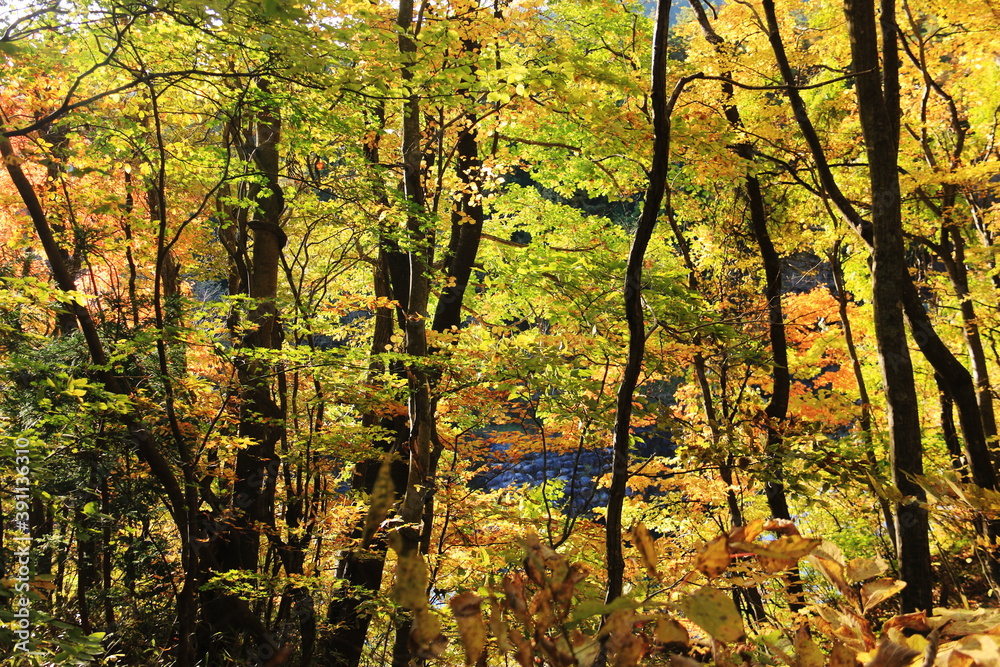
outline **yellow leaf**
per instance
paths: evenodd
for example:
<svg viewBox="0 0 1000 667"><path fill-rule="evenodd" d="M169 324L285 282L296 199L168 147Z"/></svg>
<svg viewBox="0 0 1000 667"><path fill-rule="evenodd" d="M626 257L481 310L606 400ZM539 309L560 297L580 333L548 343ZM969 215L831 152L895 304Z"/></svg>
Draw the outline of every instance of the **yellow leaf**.
<svg viewBox="0 0 1000 667"><path fill-rule="evenodd" d="M426 609L428 604L427 597L427 574L426 565L423 558L416 548L402 548L397 550L396 580L393 590L393 598L403 609L416 610Z"/></svg>
<svg viewBox="0 0 1000 667"><path fill-rule="evenodd" d="M956 665L960 666L973 665L977 667L1000 667L1000 647L992 636L985 635L970 635L959 640L951 645L947 651L942 651L939 655L938 664L943 664L949 667Z"/></svg>
<svg viewBox="0 0 1000 667"><path fill-rule="evenodd" d="M465 650L466 664L471 665L477 661L485 648L486 640L486 630L481 611L482 598L474 592L467 592L458 595L451 599L450 603L462 643Z"/></svg>
<svg viewBox="0 0 1000 667"><path fill-rule="evenodd" d="M680 623L676 620L661 616L657 618L654 633L654 637L656 642L665 646L673 646L686 648L690 642L688 630Z"/></svg>
<svg viewBox="0 0 1000 667"><path fill-rule="evenodd" d="M794 638L794 645L797 667L824 667L825 663L825 656L812 639L809 632L808 624L804 623L799 625Z"/></svg>
<svg viewBox="0 0 1000 667"><path fill-rule="evenodd" d="M764 519L757 519L744 526L734 527L730 532L730 542L752 542L760 535L763 530L764 523Z"/></svg>
<svg viewBox="0 0 1000 667"><path fill-rule="evenodd" d="M688 618L711 635L715 639L723 643L739 641L744 637L744 628L742 619L734 602L726 593L714 588L706 586L700 589L692 596L681 603Z"/></svg>
<svg viewBox="0 0 1000 667"><path fill-rule="evenodd" d="M727 569L730 562L730 556L728 544L728 536L720 535L704 545L697 557L694 564L694 568L711 578L717 577Z"/></svg>
<svg viewBox="0 0 1000 667"><path fill-rule="evenodd" d="M647 571L650 576L655 579L659 579L659 574L657 570L658 557L656 551L655 543L646 526L641 521L633 526L632 531L633 542L639 552L640 556Z"/></svg>
<svg viewBox="0 0 1000 667"><path fill-rule="evenodd" d="M500 604L496 597L491 594L490 603L490 613L488 622L490 631L496 639L498 649L502 652L505 653L511 650L511 645L508 636L509 631L506 623L503 619Z"/></svg>
<svg viewBox="0 0 1000 667"><path fill-rule="evenodd" d="M891 597L901 590L906 586L905 582L900 581L889 578L882 578L866 583L861 589L861 598L863 606L863 610L865 613L887 599Z"/></svg>

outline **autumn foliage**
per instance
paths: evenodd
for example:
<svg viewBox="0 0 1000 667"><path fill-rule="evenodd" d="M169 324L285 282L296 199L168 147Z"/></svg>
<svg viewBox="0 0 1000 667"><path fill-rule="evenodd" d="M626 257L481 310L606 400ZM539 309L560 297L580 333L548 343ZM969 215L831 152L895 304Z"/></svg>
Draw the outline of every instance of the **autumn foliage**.
<svg viewBox="0 0 1000 667"><path fill-rule="evenodd" d="M995 401L1000 300L997 253L1000 12L990 0L798 2L771 0L649 5L605 0L321 0L23 1L0 11L0 507L0 650L9 665L594 666L616 665L967 666L1000 662L1000 492Z"/></svg>

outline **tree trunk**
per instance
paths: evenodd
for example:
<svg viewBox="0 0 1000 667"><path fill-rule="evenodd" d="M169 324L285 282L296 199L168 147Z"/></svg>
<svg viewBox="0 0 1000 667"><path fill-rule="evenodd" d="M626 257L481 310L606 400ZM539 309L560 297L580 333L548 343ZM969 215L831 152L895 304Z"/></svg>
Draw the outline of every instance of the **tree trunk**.
<svg viewBox="0 0 1000 667"><path fill-rule="evenodd" d="M226 137L235 146L248 172L262 181L242 186L241 198L254 203L246 208L231 208L228 212L236 223L233 235L222 238L233 263L239 266L237 282L230 284L230 292L250 296L251 309L242 325L245 332L236 343L239 353L235 362L240 389L238 435L252 443L237 452L226 520L214 519L218 534L204 553L204 577L213 573L244 572L252 576L260 571L261 534L257 525L274 525L274 491L280 463L275 447L284 434L284 400L274 401L271 384L276 368L260 358L258 350L279 350L283 343L276 302L281 252L287 238L281 226L285 198L279 181L281 118L273 102L265 100L252 113L247 128L232 123ZM241 633L247 633L257 644L246 646L250 655L273 654L280 650L256 613L241 597L212 590L200 594L208 633L225 632L234 640ZM255 83L265 96L270 92L267 82L260 79ZM247 257L245 234L252 231L252 246ZM201 651L212 650L207 635ZM229 324L234 328L240 323L233 319Z"/></svg>
<svg viewBox="0 0 1000 667"><path fill-rule="evenodd" d="M641 215L628 257L623 290L624 307L628 331L628 355L617 394L613 441L612 469L606 516L607 602L611 602L622 595L625 563L622 548L622 513L627 486L632 407L635 391L642 367L646 336L642 307L642 282L643 260L657 220L666 189L670 146L670 114L685 81L681 79L671 99L667 100L666 66L668 55L670 0L659 0L653 40L651 103L654 136L651 167Z"/></svg>
<svg viewBox="0 0 1000 667"><path fill-rule="evenodd" d="M839 315L844 334L844 338L861 401L860 428L868 460L873 469L877 465L874 452L871 413L871 403L862 369L861 361L858 353L848 312L848 298L840 255L840 242L838 238L828 256L831 266ZM896 549L896 535L891 503L885 498L878 494L876 487L869 482L869 489L876 498L894 550Z"/></svg>
<svg viewBox="0 0 1000 667"><path fill-rule="evenodd" d="M930 556L926 494L914 478L923 473L921 437L912 364L907 346L903 314L903 294L908 282L902 233L901 202L897 165L899 120L898 67L893 0L883 0L881 8L883 37L882 57L885 65L879 80L879 47L873 0L845 0L845 12L849 30L859 112L869 166L869 180L872 194L873 298L875 333L886 398L893 481L903 495L903 501L898 504L896 527L900 576L907 585L901 594L903 613L932 609Z"/></svg>
<svg viewBox="0 0 1000 667"><path fill-rule="evenodd" d="M768 337L772 355L772 384L770 400L765 408L766 424L765 460L766 464L765 496L773 518L791 520L783 480L783 426L786 421L791 383L788 365L787 341L782 306L782 261L775 248L768 229L768 214L759 178L748 171L744 176L744 193L748 206L751 229L756 242L764 271L768 319ZM744 129L740 111L733 101L733 85L725 81L722 85L724 112L732 130L738 133ZM691 1L706 39L720 52L724 41L712 28L700 0ZM797 572L789 571L789 607L793 612L801 609L801 584ZM729 147L742 160L749 164L754 161L754 149L748 142L740 142Z"/></svg>

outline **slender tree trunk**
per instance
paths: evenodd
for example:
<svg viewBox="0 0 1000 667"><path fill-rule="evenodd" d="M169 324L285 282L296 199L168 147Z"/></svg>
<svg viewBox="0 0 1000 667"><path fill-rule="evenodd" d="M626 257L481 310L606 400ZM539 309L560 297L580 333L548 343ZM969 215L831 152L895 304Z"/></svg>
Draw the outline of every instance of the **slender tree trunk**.
<svg viewBox="0 0 1000 667"><path fill-rule="evenodd" d="M270 365L254 358L254 349L279 349L282 343L276 301L281 250L285 243L285 235L281 228L281 217L284 207L283 193L278 180L281 121L277 111L269 104L258 111L253 126L253 152L246 156L266 183L266 187L252 186L250 196L258 208L250 214L248 226L253 233L253 247L250 261L247 294L253 301L248 324L251 328L239 345L251 353L237 358L237 370L242 387L239 434L253 443L237 453L232 498L233 526L223 543L218 559L222 570L244 570L252 573L257 571L260 547L260 535L253 525L257 521L271 523L273 510L271 501L278 464L275 447L283 431L281 409L271 396L270 377L273 370ZM259 85L266 93L267 85L260 81Z"/></svg>
<svg viewBox="0 0 1000 667"><path fill-rule="evenodd" d="M461 309L481 239L484 216L482 201L482 178L476 125L478 121L476 114L468 110L464 115L456 149L456 171L461 183L459 197L452 211L450 244L445 260L444 272L446 279L434 316L433 329L440 332L458 328L461 323ZM463 51L468 54L478 53L481 44L468 40L463 40Z"/></svg>
<svg viewBox="0 0 1000 667"><path fill-rule="evenodd" d="M632 409L634 394L642 368L646 337L641 297L643 260L657 220L666 189L670 144L670 113L685 81L679 82L671 99L667 98L666 66L668 55L670 0L659 0L653 39L651 103L654 135L651 167L641 215L628 257L623 290L624 307L628 331L628 356L617 393L614 429L612 469L606 516L607 603L621 596L623 589L624 569L622 515L627 483Z"/></svg>
<svg viewBox="0 0 1000 667"><path fill-rule="evenodd" d="M707 375L705 359L699 351L694 358L694 367L697 381L702 394L706 418L710 430L712 447L717 451L721 443L718 416ZM746 524L737 494L733 472L733 455L728 453L720 463L720 477L726 485L726 499L733 527L739 527ZM746 603L745 614L757 622L765 620L766 614L759 588L755 586L735 588L733 592L740 591Z"/></svg>
<svg viewBox="0 0 1000 667"><path fill-rule="evenodd" d="M959 300L959 308L962 318L964 335L972 372L972 380L976 388L976 396L983 428L983 434L988 444L997 438L997 430L993 400L993 393L979 323L969 288L965 254L965 240L961 231L954 222L954 212L955 194L951 186L947 186L943 203L941 208L944 228L952 253L943 253L942 259L944 259L956 296Z"/></svg>
<svg viewBox="0 0 1000 667"><path fill-rule="evenodd" d="M970 483L968 467L963 459L962 448L954 420L954 403L945 386L944 380L939 374L935 374L936 383L938 387L941 415L942 435L951 460L953 469L964 483Z"/></svg>
<svg viewBox="0 0 1000 667"><path fill-rule="evenodd" d="M113 578L115 547L113 540L113 528L111 522L105 520L102 529L102 581L104 608L104 626L107 631L113 631L116 627L115 607L111 594ZM108 516L112 516L110 487L108 481L109 474L106 470L101 473L100 487L102 512Z"/></svg>
<svg viewBox="0 0 1000 667"><path fill-rule="evenodd" d="M251 577L260 572L261 525L274 526L274 493L281 462L275 448L284 435L284 398L275 399L271 385L273 377L279 377L279 389L285 386L274 365L262 359L259 351L281 350L283 339L276 300L282 249L287 239L281 225L285 199L279 179L281 126L280 113L273 101L265 99L252 112L245 128L236 120L228 127L227 141L234 145L248 173L255 177L250 184L241 186L240 197L253 203L249 206L226 209L236 224L227 236L221 237L235 268L229 292L249 296L251 308L244 323L231 318L232 329L241 324L243 332L237 342L236 372L240 387L238 435L251 443L236 454L232 487L224 520L216 514L212 525L218 532L202 552L201 577L217 573L242 572ZM257 613L242 597L215 590L202 590L201 595L204 622L200 650L203 655L221 646L209 638L214 633L227 633L231 650L235 650L237 637L244 632L254 641L244 647L251 657L273 656L272 661L287 658L289 648L278 646ZM270 90L267 81L257 80L256 85L266 98ZM252 239L252 248L245 245L248 232ZM197 580L185 584L199 589Z"/></svg>
<svg viewBox="0 0 1000 667"><path fill-rule="evenodd" d="M840 257L840 242L838 238L828 256L833 276L839 315L844 334L844 338L861 401L860 428L869 464L873 468L877 465L873 447L873 437L871 413L871 403L862 369L861 361L856 346L848 310L848 294L846 290L842 264ZM896 535L891 503L878 493L874 485L869 484L869 488L877 499L888 534L894 550L896 549Z"/></svg>
<svg viewBox="0 0 1000 667"><path fill-rule="evenodd" d="M869 166L869 177L872 197L873 277L873 300L875 331L886 398L893 480L904 499L898 504L896 527L900 576L907 584L901 595L904 613L932 607L928 515L924 505L927 496L914 477L923 474L921 437L912 364L907 346L902 304L907 272L902 234L901 203L897 164L899 118L898 67L893 0L883 0L881 7L883 36L881 53L884 63L881 80L879 74L879 46L873 0L845 0L845 12L850 36L859 112Z"/></svg>
<svg viewBox="0 0 1000 667"><path fill-rule="evenodd" d="M766 424L765 456L767 468L764 489L768 506L774 518L791 520L783 480L783 427L786 422L791 382L788 367L787 340L782 309L782 261L773 244L768 226L768 214L759 178L748 171L744 176L744 193L748 206L751 229L757 245L764 271L768 318L768 337L772 355L772 386L770 400L765 408ZM724 99L724 113L732 129L737 132L744 131L740 110L733 101L733 85L725 81L722 86ZM692 5L706 38L721 55L724 41L712 28L700 0L692 0ZM798 575L790 573L789 605L793 612L801 609L801 586ZM729 146L733 153L749 165L755 161L753 147L746 141Z"/></svg>
<svg viewBox="0 0 1000 667"><path fill-rule="evenodd" d="M84 504L76 508L74 519L77 526L77 588L76 592L78 621L84 633L91 634L94 630L91 620L91 612L87 594L93 587L96 580L96 569L94 563L96 556L95 543L88 527L89 517L83 511ZM89 501L94 497L89 493L84 496L84 501Z"/></svg>
<svg viewBox="0 0 1000 667"><path fill-rule="evenodd" d="M324 639L316 664L322 667L356 667L360 662L372 615L361 612L361 606L377 594L381 586L385 562L386 544L380 537L371 544L344 552L337 566L337 577L345 582L346 590L328 605L326 617L330 630ZM407 440L408 432L405 416L382 418L373 412L363 417L363 424L370 427L378 424L395 436L379 442L383 452L399 451ZM392 335L394 317L391 308L380 308L376 312L371 351L373 356L383 352ZM375 487L382 460L371 459L357 463L352 478L352 488L371 494ZM391 298L387 251L381 248L374 272L375 295ZM390 476L397 494L405 487L407 475L406 465L396 458L390 465ZM354 538L361 538L363 526L359 524L354 531ZM372 374L386 370L373 361Z"/></svg>
<svg viewBox="0 0 1000 667"><path fill-rule="evenodd" d="M415 90L403 103L402 116L401 146L403 173L403 197L409 208L406 224L408 239L412 247L407 253L408 262L407 285L394 284L394 292L406 294L407 299L400 309L406 352L413 360L428 357L428 348L426 332L430 291L429 273L432 262L434 239L433 230L425 227L426 202L423 181L421 140L422 136L420 102ZM430 467L432 432L435 425L431 397L431 379L425 367L420 363L411 365L407 370L409 382L409 399L408 474L399 509L399 517L403 526L398 532L400 561L420 552L421 530L413 527L421 525L432 481L428 476ZM402 76L404 85L410 86L413 79L412 65L417 51L413 0L401 0L397 14L398 36L398 49L403 58ZM396 646L403 646L411 630L404 622L397 630ZM394 655L394 663L404 657ZM404 276L393 275L394 280Z"/></svg>

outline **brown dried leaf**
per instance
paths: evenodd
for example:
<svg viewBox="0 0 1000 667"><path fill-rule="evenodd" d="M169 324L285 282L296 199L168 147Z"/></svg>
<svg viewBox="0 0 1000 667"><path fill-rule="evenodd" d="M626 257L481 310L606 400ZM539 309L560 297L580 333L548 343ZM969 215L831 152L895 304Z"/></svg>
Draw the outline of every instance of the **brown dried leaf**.
<svg viewBox="0 0 1000 667"><path fill-rule="evenodd" d="M562 584L554 591L553 596L557 602L564 603L570 601L574 594L576 584L584 580L589 574L589 569L585 564L575 563L569 566Z"/></svg>
<svg viewBox="0 0 1000 667"><path fill-rule="evenodd" d="M615 653L613 665L616 667L637 667L642 656L645 650L645 645L642 638L633 634L631 634L624 638L619 648Z"/></svg>
<svg viewBox="0 0 1000 667"><path fill-rule="evenodd" d="M856 667L859 663L857 659L857 651L840 642L835 642L827 663L827 667Z"/></svg>
<svg viewBox="0 0 1000 667"><path fill-rule="evenodd" d="M948 626L941 629L943 634L949 636L960 636L976 634L987 634L996 635L1000 634L1000 609L989 609L985 608L976 610L952 609L939 610L937 618L928 619L928 624L934 626Z"/></svg>
<svg viewBox="0 0 1000 667"><path fill-rule="evenodd" d="M556 623L553 607L551 593L546 589L542 589L535 594L528 606L527 615L534 619L536 625L544 629L551 627Z"/></svg>
<svg viewBox="0 0 1000 667"><path fill-rule="evenodd" d="M759 562L764 570L769 573L779 572L793 567L799 559L809 554L823 542L819 538L804 538L798 535L781 536L773 541L762 543L741 543L736 546L757 555Z"/></svg>
<svg viewBox="0 0 1000 667"><path fill-rule="evenodd" d="M481 611L482 598L475 593L470 591L458 595L451 599L450 604L465 652L466 658L466 664L470 665L475 663L479 658L486 645L486 629Z"/></svg>
<svg viewBox="0 0 1000 667"><path fill-rule="evenodd" d="M607 636L609 645L612 650L616 650L618 644L626 635L631 635L633 626L635 622L635 614L634 610L630 608L615 610L607 619L598 634L598 639Z"/></svg>
<svg viewBox="0 0 1000 667"><path fill-rule="evenodd" d="M533 667L534 663L533 656L533 650L531 641L522 635L516 628L508 636L516 648L515 653L515 658L521 667Z"/></svg>
<svg viewBox="0 0 1000 667"><path fill-rule="evenodd" d="M769 531L779 535L787 535L785 536L799 535L799 531L792 521L784 519L770 519L763 523L763 530Z"/></svg>
<svg viewBox="0 0 1000 667"><path fill-rule="evenodd" d="M862 586L860 595L863 606L863 612L867 613L868 611L905 588L907 583L890 578L881 578L867 583Z"/></svg>
<svg viewBox="0 0 1000 667"><path fill-rule="evenodd" d="M601 643L577 630L572 634L572 653L580 667L588 667L593 664L595 660L601 651Z"/></svg>
<svg viewBox="0 0 1000 667"><path fill-rule="evenodd" d="M530 580L538 586L544 586L546 582L545 570L543 561L535 554L529 552L524 561L524 570Z"/></svg>
<svg viewBox="0 0 1000 667"><path fill-rule="evenodd" d="M524 566L525 571L529 579L538 586L544 586L546 583L545 563L546 555L545 549L536 533L529 531L524 537L526 555Z"/></svg>
<svg viewBox="0 0 1000 667"><path fill-rule="evenodd" d="M853 611L836 609L821 604L816 609L821 617L812 619L815 627L833 639L842 641L851 648L860 652L874 649L877 642L868 622L861 616Z"/></svg>
<svg viewBox="0 0 1000 667"><path fill-rule="evenodd" d="M887 621L882 628L883 633L887 633L892 629L897 628L902 629L907 628L919 633L925 633L931 630L925 610L908 614L895 616Z"/></svg>
<svg viewBox="0 0 1000 667"><path fill-rule="evenodd" d="M729 567L730 557L727 535L720 535L704 545L694 562L694 568L703 573L710 579L719 576Z"/></svg>
<svg viewBox="0 0 1000 667"><path fill-rule="evenodd" d="M519 573L505 575L502 584L506 599L507 606L520 618L527 612L527 604L524 592L524 577Z"/></svg>
<svg viewBox="0 0 1000 667"><path fill-rule="evenodd" d="M703 664L689 657L674 654L670 654L670 663L671 667L703 667Z"/></svg>
<svg viewBox="0 0 1000 667"><path fill-rule="evenodd" d="M845 566L842 552L833 542L823 541L806 559L821 572L828 581L832 584L847 598L856 609L861 610L861 603L857 592L847 581L845 575Z"/></svg>
<svg viewBox="0 0 1000 667"><path fill-rule="evenodd" d="M660 576L657 570L658 558L655 543L647 528L643 522L639 522L632 527L632 539L635 546L639 552L640 556L649 576L654 579L659 580Z"/></svg>
<svg viewBox="0 0 1000 667"><path fill-rule="evenodd" d="M576 666L576 658L568 652L563 650L549 637L545 633L541 627L537 627L534 636L535 645L548 660L550 662L560 667ZM563 642L563 648L572 649Z"/></svg>

